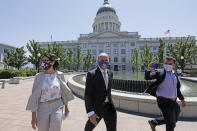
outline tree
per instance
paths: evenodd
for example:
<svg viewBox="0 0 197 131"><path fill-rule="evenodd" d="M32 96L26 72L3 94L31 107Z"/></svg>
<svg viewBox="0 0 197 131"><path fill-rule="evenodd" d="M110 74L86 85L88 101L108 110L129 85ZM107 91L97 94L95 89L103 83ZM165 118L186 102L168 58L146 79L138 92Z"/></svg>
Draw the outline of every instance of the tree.
<svg viewBox="0 0 197 131"><path fill-rule="evenodd" d="M8 57L4 58L4 61L9 65L7 66L12 66L18 69L18 70L23 66L27 64L27 57L25 55L26 52L24 51L24 47L20 47L22 48L16 48L16 51L13 51L5 50L6 54L7 52L7 56Z"/></svg>
<svg viewBox="0 0 197 131"><path fill-rule="evenodd" d="M163 66L164 62L164 53L165 45L166 45L164 41L160 39L159 41L160 43L160 45L159 45L156 57L154 61L157 63L159 68L161 68Z"/></svg>
<svg viewBox="0 0 197 131"><path fill-rule="evenodd" d="M17 48L15 54L15 65L14 63L15 68L19 69L17 70L22 69L20 68L28 63L27 61L27 57L25 55L26 51L24 51L24 47L20 47L22 48Z"/></svg>
<svg viewBox="0 0 197 131"><path fill-rule="evenodd" d="M135 48L134 50L134 54L132 55L131 56L131 63L132 65L131 64L133 72L136 71L134 70L138 71L138 61L139 49Z"/></svg>
<svg viewBox="0 0 197 131"><path fill-rule="evenodd" d="M167 55L170 56L174 57L176 59L176 63L177 67L181 68L183 71L185 67L187 64L194 64L194 63L197 58L196 55L197 57L197 46L195 41L194 40L190 40L189 36L187 39L188 40L183 41L183 40L178 41L175 43L174 44L170 43L168 45L167 51Z"/></svg>
<svg viewBox="0 0 197 131"><path fill-rule="evenodd" d="M60 57L60 65L61 67L64 66L65 62L64 63L65 58L65 54L66 50L67 49L63 48L64 47L60 44L55 43L57 42L53 42L52 45L48 44L48 48L47 53L51 53L55 54L59 59Z"/></svg>
<svg viewBox="0 0 197 131"><path fill-rule="evenodd" d="M4 51L7 55L6 56L3 60L6 64L8 67L9 69L10 66L14 67L14 63L15 59L14 57L15 51L13 50L5 49Z"/></svg>
<svg viewBox="0 0 197 131"><path fill-rule="evenodd" d="M153 58L153 54L150 50L150 46L149 48L148 43L146 43L145 46L144 50L142 51L144 52L140 52L141 60L141 66L144 70L144 67L147 67L150 62L151 62Z"/></svg>
<svg viewBox="0 0 197 131"><path fill-rule="evenodd" d="M76 67L76 71L77 69L78 71L81 64L82 59L83 61L83 55L81 53L81 47L79 46L77 46L77 53L75 59L74 57L74 62Z"/></svg>
<svg viewBox="0 0 197 131"><path fill-rule="evenodd" d="M88 71L90 67L94 64L95 60L96 59L92 56L91 51L89 48L88 53L84 58L83 60L84 62L84 66L87 70Z"/></svg>
<svg viewBox="0 0 197 131"><path fill-rule="evenodd" d="M64 66L68 68L68 70L70 70L73 63L73 51L74 50L71 49L67 50L66 55Z"/></svg>
<svg viewBox="0 0 197 131"><path fill-rule="evenodd" d="M29 57L28 58L28 62L32 63L34 66L35 64L36 70L40 67L41 62L40 61L40 60L46 52L46 49L42 48L38 43L33 40L31 41L30 39L29 44L28 42L26 46L27 48L30 53Z"/></svg>

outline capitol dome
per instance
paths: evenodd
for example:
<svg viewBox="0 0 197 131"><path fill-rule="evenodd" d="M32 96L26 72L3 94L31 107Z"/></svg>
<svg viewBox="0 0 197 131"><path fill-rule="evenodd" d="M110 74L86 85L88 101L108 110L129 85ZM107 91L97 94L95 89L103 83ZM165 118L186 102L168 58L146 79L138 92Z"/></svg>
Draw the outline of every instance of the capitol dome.
<svg viewBox="0 0 197 131"><path fill-rule="evenodd" d="M104 2L102 6L98 9L94 22L92 26L93 28L93 32L96 33L108 31L117 32L121 31L120 30L121 23L120 22L116 12L114 8L109 4L108 0L104 0Z"/></svg>
<svg viewBox="0 0 197 131"><path fill-rule="evenodd" d="M109 4L107 0L105 0L103 4L99 9L97 13L98 16L100 13L107 12L112 12L116 14L116 12L114 8Z"/></svg>

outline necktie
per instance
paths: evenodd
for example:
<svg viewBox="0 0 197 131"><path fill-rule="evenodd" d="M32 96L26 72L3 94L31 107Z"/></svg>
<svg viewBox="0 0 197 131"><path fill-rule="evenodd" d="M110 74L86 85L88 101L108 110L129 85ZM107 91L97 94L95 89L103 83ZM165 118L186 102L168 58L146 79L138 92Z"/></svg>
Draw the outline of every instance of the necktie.
<svg viewBox="0 0 197 131"><path fill-rule="evenodd" d="M108 82L106 74L106 70L104 70L104 79L106 87L107 90L108 87Z"/></svg>
<svg viewBox="0 0 197 131"><path fill-rule="evenodd" d="M104 79L106 87L106 91L108 88L108 80L106 74L106 70L104 70ZM106 96L105 102L109 102L108 96Z"/></svg>

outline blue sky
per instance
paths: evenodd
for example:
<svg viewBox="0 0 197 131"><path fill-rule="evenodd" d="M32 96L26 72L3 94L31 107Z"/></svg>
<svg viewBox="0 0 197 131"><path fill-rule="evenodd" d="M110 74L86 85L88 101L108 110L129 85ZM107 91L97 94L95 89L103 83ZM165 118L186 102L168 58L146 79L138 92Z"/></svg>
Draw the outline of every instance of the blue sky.
<svg viewBox="0 0 197 131"><path fill-rule="evenodd" d="M61 41L70 40L77 40L80 34L84 34L92 32L92 24L96 15L98 8L103 4L103 0L0 0L0 43L9 44L18 47L25 46L28 41L33 39L37 41L50 41L50 35L53 34L53 40ZM109 0L109 3L115 8L121 22L121 30L124 31L130 31L128 32L138 31L142 37L163 37L165 36L164 32L169 29L171 30L171 36L186 36L188 35L197 36L197 0Z"/></svg>

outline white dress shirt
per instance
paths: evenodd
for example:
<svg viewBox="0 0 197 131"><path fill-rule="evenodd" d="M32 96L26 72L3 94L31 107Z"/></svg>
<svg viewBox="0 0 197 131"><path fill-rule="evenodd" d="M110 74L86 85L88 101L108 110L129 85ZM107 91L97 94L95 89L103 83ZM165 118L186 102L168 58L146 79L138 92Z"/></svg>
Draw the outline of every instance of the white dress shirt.
<svg viewBox="0 0 197 131"><path fill-rule="evenodd" d="M105 69L107 70L103 70L103 69L99 67L99 68L101 72L106 86L106 91L108 89L109 77L107 71L109 70ZM96 112L92 111L88 113L88 117L89 117L95 114L95 113ZM106 103L110 101L109 100L107 96L105 100ZM105 77L106 77L107 78L105 78ZM106 82L105 80L106 79Z"/></svg>
<svg viewBox="0 0 197 131"><path fill-rule="evenodd" d="M54 73L50 74L45 73L44 78L44 80L42 82L42 86L41 97L40 102L45 102L61 98L61 89L59 81L57 77L57 75L55 71Z"/></svg>

